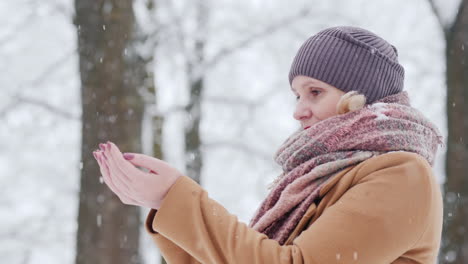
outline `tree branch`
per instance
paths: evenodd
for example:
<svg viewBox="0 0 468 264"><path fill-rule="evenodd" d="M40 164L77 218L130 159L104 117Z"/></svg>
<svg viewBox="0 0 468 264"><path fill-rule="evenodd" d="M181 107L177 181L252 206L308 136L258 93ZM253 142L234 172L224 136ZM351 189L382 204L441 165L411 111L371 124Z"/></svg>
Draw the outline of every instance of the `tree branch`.
<svg viewBox="0 0 468 264"><path fill-rule="evenodd" d="M230 55L236 51L250 44L256 40L266 36L275 32L293 23L299 19L305 17L311 13L311 8L304 8L295 14L291 16L287 17L275 22L263 29L258 32L254 33L251 35L229 47L226 47L222 49L216 54L206 63L205 67L210 68L214 66L225 57Z"/></svg>
<svg viewBox="0 0 468 264"><path fill-rule="evenodd" d="M61 66L69 59L73 57L72 55L76 54L77 53L77 49L72 49L47 67L46 69L33 80L28 84L21 86L30 87L36 87L39 85L58 69L61 69L60 65Z"/></svg>
<svg viewBox="0 0 468 264"><path fill-rule="evenodd" d="M77 116L72 113L63 110L46 102L34 98L30 98L20 95L14 95L13 97L16 102L17 102L17 106L21 104L28 104L37 106L46 110L54 114L62 117L67 119L78 120L80 119L80 116ZM2 114L5 114L3 109L3 111L0 111L0 117L2 117Z"/></svg>
<svg viewBox="0 0 468 264"><path fill-rule="evenodd" d="M66 19L70 18L70 23L72 23L71 17L72 18L73 18L75 14L74 13L74 9L68 9L66 5L61 1L57 1L50 4L52 7L52 11L56 11L60 14L62 14Z"/></svg>
<svg viewBox="0 0 468 264"><path fill-rule="evenodd" d="M35 105L41 107L46 110L63 117L69 119L78 120L81 118L72 114L41 100L27 97L19 94L14 94L16 95L10 96L14 99L7 106L0 109L0 118L4 118L8 112L19 106L23 104L30 104ZM58 59L50 65L40 74L34 79L28 83L20 86L28 88L31 87L36 87L43 83L46 79L63 65L76 51L76 49L74 49ZM23 91L25 89L19 89Z"/></svg>
<svg viewBox="0 0 468 264"><path fill-rule="evenodd" d="M36 13L34 12L30 12L21 22L14 27L11 31L1 38L0 39L0 47L4 45L8 42L12 40L14 37L15 36L20 36L22 31L28 28L28 26L33 18L36 17Z"/></svg>
<svg viewBox="0 0 468 264"><path fill-rule="evenodd" d="M274 33L292 24L298 20L311 14L312 12L312 8L304 8L299 11L293 15L286 17L267 26L263 29L249 36L229 47L223 48L214 55L211 59L207 60L201 65L197 69L191 79L194 82L201 78L202 78L204 72L209 69L213 67L218 63L225 57L229 56L247 46L253 43L257 40ZM327 13L328 16L332 13Z"/></svg>
<svg viewBox="0 0 468 264"><path fill-rule="evenodd" d="M272 97L278 92L281 91L280 86L275 86L276 88L271 89L267 91L263 94L258 97L255 101L250 101L245 99L239 98L226 97L218 96L208 96L203 98L203 102L213 103L218 104L222 104L241 107L245 107L249 108L249 111L253 111L256 108L260 107L268 101ZM187 105L176 105L169 108L165 111L158 111L155 104L149 107L149 114L152 116L167 116L179 112L185 112Z"/></svg>
<svg viewBox="0 0 468 264"><path fill-rule="evenodd" d="M444 23L441 15L440 12L435 3L435 0L428 0L430 7L438 22L438 23L445 34L447 33L448 29L446 25Z"/></svg>
<svg viewBox="0 0 468 264"><path fill-rule="evenodd" d="M256 149L252 148L248 145L242 143L229 141L213 141L215 142L202 143L201 146L202 149L207 148L231 148L239 150L244 152L250 156L253 155L265 161L270 163L273 161L273 157L270 155Z"/></svg>
<svg viewBox="0 0 468 264"><path fill-rule="evenodd" d="M3 119L6 115L7 113L11 111L20 104L18 102L17 100L14 100L8 104L2 109L0 109L0 119Z"/></svg>

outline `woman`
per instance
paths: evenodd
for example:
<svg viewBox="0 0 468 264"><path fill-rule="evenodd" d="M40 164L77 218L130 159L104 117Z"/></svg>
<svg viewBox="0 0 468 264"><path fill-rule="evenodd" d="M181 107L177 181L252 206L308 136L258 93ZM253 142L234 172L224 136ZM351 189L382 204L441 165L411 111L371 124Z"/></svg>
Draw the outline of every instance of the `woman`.
<svg viewBox="0 0 468 264"><path fill-rule="evenodd" d="M294 116L301 124L301 128L290 136L276 152L275 159L283 168L283 172L271 186L271 191L257 211L248 226L240 222L219 204L208 197L207 192L196 183L163 161L137 153L121 153L114 143L101 144L101 150L94 153L106 183L124 203L152 208L147 218L146 228L169 263L371 263L435 263L440 245L442 225L442 196L432 170L435 154L442 139L437 129L418 111L410 106L408 95L403 89L404 69L398 62L396 48L372 32L360 28L343 26L325 29L308 39L300 48L291 66L289 81L297 100ZM134 166L148 168L150 173L143 172Z"/></svg>

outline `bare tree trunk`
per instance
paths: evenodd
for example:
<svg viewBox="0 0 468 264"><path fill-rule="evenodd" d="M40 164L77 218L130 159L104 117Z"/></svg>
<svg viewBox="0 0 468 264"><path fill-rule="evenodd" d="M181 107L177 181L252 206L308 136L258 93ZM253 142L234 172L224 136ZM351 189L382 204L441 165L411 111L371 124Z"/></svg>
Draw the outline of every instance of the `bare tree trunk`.
<svg viewBox="0 0 468 264"><path fill-rule="evenodd" d="M132 1L104 0L75 0L76 16L74 21L77 28L78 36L79 60L82 91L82 149L81 159L83 163L79 200L76 263L124 264L141 262L138 251L139 245L139 232L140 220L138 207L124 205L100 180L100 172L91 152L98 147L98 143L110 140L114 142L124 151L139 151L141 147L141 129L143 102L137 91L139 66L131 43L135 26Z"/></svg>
<svg viewBox="0 0 468 264"><path fill-rule="evenodd" d="M203 76L200 69L205 62L204 48L206 39L206 26L209 15L208 1L202 0L196 0L196 15L197 33L195 39L194 48L193 52L194 56L193 60L188 59L187 67L187 71L189 78L190 95L189 103L186 107L187 120L185 124L185 149L187 173L189 177L195 180L196 182L201 183L201 172L203 164L203 159L201 149L200 120L201 122L201 104L204 87L204 83Z"/></svg>
<svg viewBox="0 0 468 264"><path fill-rule="evenodd" d="M446 161L447 178L444 187L445 198L444 201L444 225L443 240L439 262L442 263L468 263L468 179L467 175L468 169L468 107L465 106L468 99L468 0L463 0L454 23L446 32L446 43L447 89L448 139Z"/></svg>

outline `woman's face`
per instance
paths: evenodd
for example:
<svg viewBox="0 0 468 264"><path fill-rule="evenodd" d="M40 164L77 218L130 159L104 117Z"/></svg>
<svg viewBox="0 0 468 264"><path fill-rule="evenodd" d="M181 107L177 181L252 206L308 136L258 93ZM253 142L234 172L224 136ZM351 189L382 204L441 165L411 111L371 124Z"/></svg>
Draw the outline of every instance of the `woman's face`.
<svg viewBox="0 0 468 264"><path fill-rule="evenodd" d="M293 117L300 122L303 129L305 129L320 121L328 118L337 115L336 107L341 97L346 93L333 86L326 83L310 77L299 75L293 79L291 87L293 92L296 96L297 103Z"/></svg>

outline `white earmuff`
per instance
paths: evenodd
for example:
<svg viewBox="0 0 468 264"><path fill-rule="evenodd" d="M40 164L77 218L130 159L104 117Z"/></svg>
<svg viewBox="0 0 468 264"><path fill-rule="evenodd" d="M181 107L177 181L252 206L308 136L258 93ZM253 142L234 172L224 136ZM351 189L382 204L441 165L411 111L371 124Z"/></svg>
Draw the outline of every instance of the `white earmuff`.
<svg viewBox="0 0 468 264"><path fill-rule="evenodd" d="M366 102L366 98L364 95L360 94L356 91L350 91L342 96L337 105L336 109L338 114L343 114L361 109L362 108L363 108Z"/></svg>

